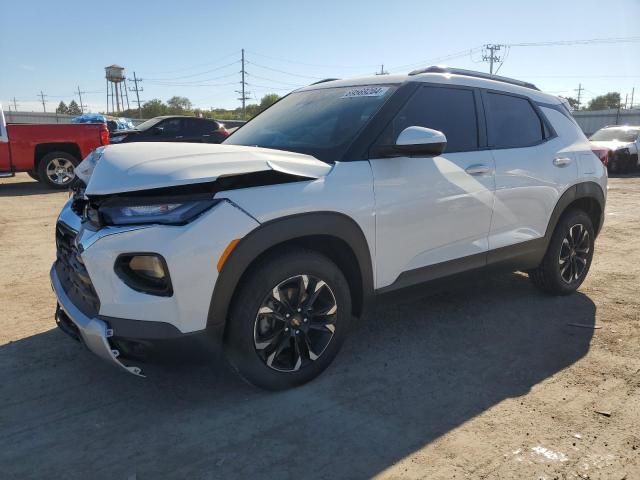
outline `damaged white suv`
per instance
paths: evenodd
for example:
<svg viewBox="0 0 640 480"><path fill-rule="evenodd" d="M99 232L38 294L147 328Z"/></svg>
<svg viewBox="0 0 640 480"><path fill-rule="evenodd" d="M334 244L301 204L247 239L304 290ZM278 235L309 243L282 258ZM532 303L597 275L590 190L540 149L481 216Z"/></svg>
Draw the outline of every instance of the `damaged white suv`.
<svg viewBox="0 0 640 480"><path fill-rule="evenodd" d="M604 168L561 100L525 82L461 70L432 67L406 75L325 81L291 93L237 131L221 145L153 143L122 144L99 149L77 167L80 185L61 213L56 227L57 258L50 275L57 298L57 325L104 359L134 374L142 374L138 360L141 345L197 334L221 340L231 364L249 382L270 389L292 387L314 378L332 362L347 334L352 317L360 315L371 295L491 265L527 271L536 286L553 295L575 292L589 271L596 236L603 223L607 176Z"/></svg>

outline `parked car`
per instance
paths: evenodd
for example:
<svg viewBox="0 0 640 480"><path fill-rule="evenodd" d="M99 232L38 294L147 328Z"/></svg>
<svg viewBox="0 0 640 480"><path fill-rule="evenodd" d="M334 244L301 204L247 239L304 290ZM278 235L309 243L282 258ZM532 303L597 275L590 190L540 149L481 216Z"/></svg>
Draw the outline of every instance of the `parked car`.
<svg viewBox="0 0 640 480"><path fill-rule="evenodd" d="M16 172L26 172L33 178L53 188L60 189L70 188L75 179L74 167L95 148L109 143L109 133L105 124L6 124L3 112L0 105L0 177L14 176Z"/></svg>
<svg viewBox="0 0 640 480"><path fill-rule="evenodd" d="M333 361L347 335L354 316L360 316L371 296L457 273L491 267L527 271L534 285L550 295L568 295L585 280L594 252L594 241L603 224L607 178L605 169L562 101L525 82L463 70L434 67L399 76L381 76L326 82L299 89L255 117L220 145L159 144L115 145L94 152L77 170L84 184L64 206L57 224L57 259L50 274L57 301L56 320L61 329L85 343L94 353L126 371L141 375L138 348L156 340L200 336L220 340L233 366L245 380L264 388L277 389L299 385L317 376Z"/></svg>
<svg viewBox="0 0 640 480"><path fill-rule="evenodd" d="M610 172L617 173L637 170L640 166L640 126L609 126L601 129L594 133L590 138L590 140L598 152L598 155Z"/></svg>
<svg viewBox="0 0 640 480"><path fill-rule="evenodd" d="M148 142L179 142L202 143L220 143L230 134L221 122L214 120L203 118L184 116L159 116L146 121L132 129L128 130L113 132L110 137L111 143Z"/></svg>

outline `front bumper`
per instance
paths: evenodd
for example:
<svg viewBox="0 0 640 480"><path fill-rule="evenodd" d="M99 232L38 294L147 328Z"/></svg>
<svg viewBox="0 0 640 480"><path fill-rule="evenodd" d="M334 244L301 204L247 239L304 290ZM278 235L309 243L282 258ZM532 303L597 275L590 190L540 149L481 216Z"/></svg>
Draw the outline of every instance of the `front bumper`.
<svg viewBox="0 0 640 480"><path fill-rule="evenodd" d="M52 288L57 298L58 305L55 316L56 322L63 331L81 342L92 352L108 362L134 375L143 376L141 369L136 366L127 366L118 359L120 353L118 349L112 347L109 339L113 336L113 332L103 320L86 316L74 305L64 290L54 266L50 272Z"/></svg>

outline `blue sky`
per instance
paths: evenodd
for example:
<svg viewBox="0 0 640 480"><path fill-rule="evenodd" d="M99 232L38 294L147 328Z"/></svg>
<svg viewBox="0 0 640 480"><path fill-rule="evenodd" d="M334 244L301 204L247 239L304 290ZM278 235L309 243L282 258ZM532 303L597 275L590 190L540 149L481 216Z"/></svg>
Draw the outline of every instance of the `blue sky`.
<svg viewBox="0 0 640 480"><path fill-rule="evenodd" d="M184 95L201 108L238 106L240 48L246 49L249 90L256 99L269 92L284 94L290 89L327 77L345 77L373 73L383 64L392 73L406 72L413 67L435 63L487 71L488 64L480 62L482 53L478 48L487 43L515 43L639 36L640 0L582 1L427 1L290 1L286 0L229 2L191 0L118 2L26 0L4 2L0 7L1 28L0 33L0 101L6 107L15 95L20 110L42 110L37 96L41 89L47 96L49 112L61 101L70 102L78 85L87 93L83 99L94 112L105 108L104 66L114 63L124 66L129 77L135 72L144 79L141 100ZM609 91L620 91L623 97L636 87L635 103L640 104L640 42L591 45L532 47L511 47L499 73L536 83L542 90L570 96L582 82L584 99Z"/></svg>

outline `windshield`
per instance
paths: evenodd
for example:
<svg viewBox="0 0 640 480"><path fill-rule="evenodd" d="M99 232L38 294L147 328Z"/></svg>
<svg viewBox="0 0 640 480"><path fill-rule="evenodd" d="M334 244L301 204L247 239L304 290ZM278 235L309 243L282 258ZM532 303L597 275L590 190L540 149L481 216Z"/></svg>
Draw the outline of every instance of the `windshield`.
<svg viewBox="0 0 640 480"><path fill-rule="evenodd" d="M590 140L597 141L611 141L630 142L634 142L638 138L639 132L638 130L634 130L618 128L611 128L607 129L602 129L598 131L590 137Z"/></svg>
<svg viewBox="0 0 640 480"><path fill-rule="evenodd" d="M397 88L390 85L371 85L369 86L325 88L292 93L252 120L223 142L227 144L265 147L308 154L326 162L332 163L342 158L356 136Z"/></svg>
<svg viewBox="0 0 640 480"><path fill-rule="evenodd" d="M145 130L150 128L157 124L165 118L160 117L156 117L151 119L150 119L136 126L135 129L140 130Z"/></svg>

